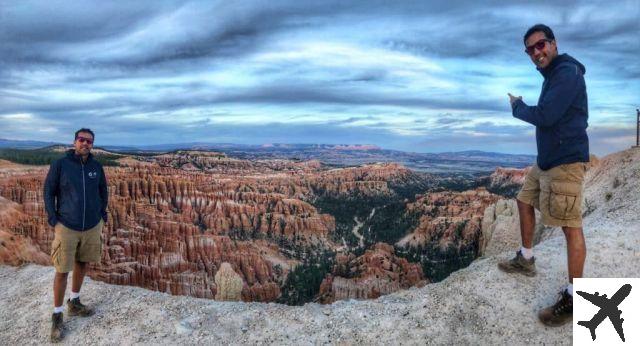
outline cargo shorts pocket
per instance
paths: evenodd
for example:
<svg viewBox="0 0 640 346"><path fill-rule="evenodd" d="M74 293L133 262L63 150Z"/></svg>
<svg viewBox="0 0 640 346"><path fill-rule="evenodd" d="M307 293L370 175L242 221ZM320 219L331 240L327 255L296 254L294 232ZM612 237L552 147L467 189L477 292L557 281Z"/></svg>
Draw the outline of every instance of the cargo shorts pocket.
<svg viewBox="0 0 640 346"><path fill-rule="evenodd" d="M581 202L580 197L582 188L581 183L570 181L552 181L550 185L549 204L549 214L554 218L562 220L569 220L577 218L581 215Z"/></svg>
<svg viewBox="0 0 640 346"><path fill-rule="evenodd" d="M60 260L61 244L60 240L56 238L52 243L51 248L51 258L54 265L54 266L58 266L60 264Z"/></svg>

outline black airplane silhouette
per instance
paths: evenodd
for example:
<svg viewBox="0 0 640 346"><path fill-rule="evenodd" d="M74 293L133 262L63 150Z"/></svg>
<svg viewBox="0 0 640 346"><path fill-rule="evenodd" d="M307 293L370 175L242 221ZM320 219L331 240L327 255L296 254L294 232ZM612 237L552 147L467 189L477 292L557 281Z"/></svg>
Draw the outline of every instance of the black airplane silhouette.
<svg viewBox="0 0 640 346"><path fill-rule="evenodd" d="M609 300L606 295L607 294L600 296L598 292L592 294L580 291L575 292L596 306L600 307L600 310L588 321L579 321L578 324L589 329L593 340L597 339L596 338L595 330L605 318L609 318L622 341L625 342L624 334L622 326L624 319L620 318L621 312L617 307L630 293L632 286L629 284L624 284Z"/></svg>

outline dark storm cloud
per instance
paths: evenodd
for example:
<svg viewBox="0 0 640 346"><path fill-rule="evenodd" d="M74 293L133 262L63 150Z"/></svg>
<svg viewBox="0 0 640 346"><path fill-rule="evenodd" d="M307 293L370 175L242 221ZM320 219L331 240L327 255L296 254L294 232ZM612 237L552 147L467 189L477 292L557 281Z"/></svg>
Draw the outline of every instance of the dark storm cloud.
<svg viewBox="0 0 640 346"><path fill-rule="evenodd" d="M13 3L5 3L0 9L0 37L4 43L0 51L6 62L42 64L63 64L90 61L95 65L142 66L176 60L189 60L218 55L233 56L246 54L267 41L270 33L318 24L325 17L341 16L350 17L376 17L382 13L409 14L416 10L431 11L446 8L442 6L408 2L400 7L387 4L383 1L346 3L339 1L333 1L301 4L293 1L274 1L269 4L259 1L228 2L122 1L102 3L98 6L92 1L75 1L72 6L68 1L51 1L45 2L24 1ZM158 35L176 35L189 32L178 41L165 40L157 46L149 45L146 52L105 59L88 56L76 59L66 59L51 54L52 49L72 48L74 44L85 44L120 39L155 26L159 30L162 25L171 25L175 27L173 32L159 32Z"/></svg>
<svg viewBox="0 0 640 346"><path fill-rule="evenodd" d="M245 54L257 48L262 38L270 32L281 28L279 17L264 15L261 11L239 13L234 19L224 17L224 6L207 6L203 13L197 13L195 8L189 9L187 4L180 6L173 5L157 7L155 2L130 6L124 2L119 5L106 4L106 11L102 12L102 7L89 6L62 11L62 16L53 16L58 20L38 22L35 18L55 10L48 8L40 8L40 13L31 13L16 17L14 13L22 13L20 6L10 7L3 12L3 16L11 19L0 27L5 44L0 49L6 63L29 64L72 65L79 63L90 63L91 67L138 68L175 61L186 61L198 59L209 56L233 56ZM128 36L136 35L136 31L151 30L159 30L157 37L153 33L145 34L151 39L157 41L148 43L141 39L137 44L145 46L143 50L133 46L130 52L123 51L112 56L99 52L94 56L90 55L66 58L60 56L54 51L75 48L105 41L105 48L111 47L110 41L126 40ZM163 18L186 12L182 17L163 25ZM175 26L174 30L162 32L166 24ZM206 18L218 18L207 24ZM194 30L190 25L203 25ZM169 36L176 35L179 39L174 40ZM256 17L266 17L260 20ZM220 12L217 7L223 8ZM188 21L194 19L195 23Z"/></svg>

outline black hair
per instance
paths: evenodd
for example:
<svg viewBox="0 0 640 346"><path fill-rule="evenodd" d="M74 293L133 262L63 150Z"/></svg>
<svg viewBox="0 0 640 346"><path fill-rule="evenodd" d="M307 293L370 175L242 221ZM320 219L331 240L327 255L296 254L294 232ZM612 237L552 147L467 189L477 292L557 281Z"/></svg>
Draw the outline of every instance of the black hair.
<svg viewBox="0 0 640 346"><path fill-rule="evenodd" d="M550 27L547 26L543 24L537 24L528 29L524 36L524 43L526 46L526 42L529 37L536 32L542 32L548 40L555 40L555 37L553 32Z"/></svg>
<svg viewBox="0 0 640 346"><path fill-rule="evenodd" d="M82 132L90 133L91 134L93 139L95 140L95 135L93 131L91 129L87 128L82 128L78 130L75 133L74 141L78 138L78 134Z"/></svg>

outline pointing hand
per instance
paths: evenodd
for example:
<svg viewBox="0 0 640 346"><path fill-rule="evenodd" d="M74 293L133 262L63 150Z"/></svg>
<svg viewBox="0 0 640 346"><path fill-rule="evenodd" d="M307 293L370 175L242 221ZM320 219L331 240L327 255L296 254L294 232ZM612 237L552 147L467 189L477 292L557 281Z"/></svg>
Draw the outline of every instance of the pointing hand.
<svg viewBox="0 0 640 346"><path fill-rule="evenodd" d="M510 97L510 103L512 107L513 105L516 100L522 100L522 96L515 96L509 93L508 92L509 99Z"/></svg>

